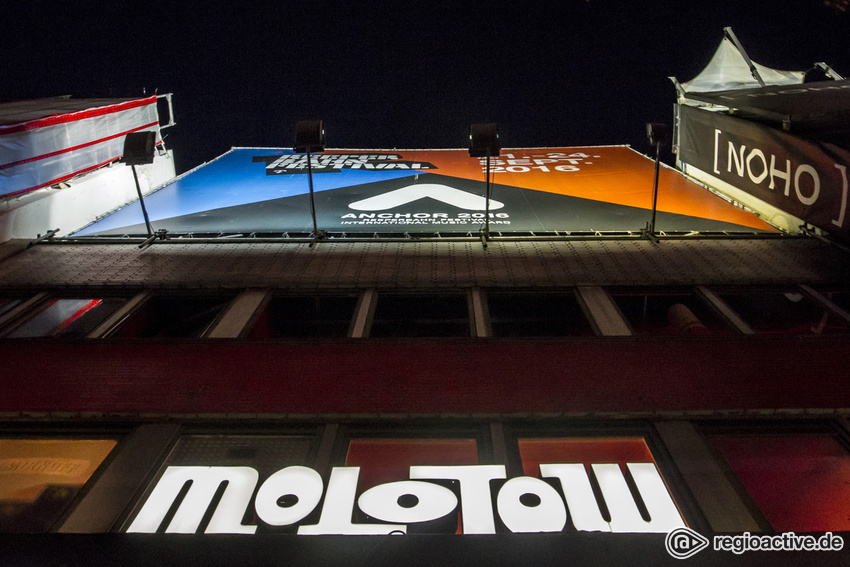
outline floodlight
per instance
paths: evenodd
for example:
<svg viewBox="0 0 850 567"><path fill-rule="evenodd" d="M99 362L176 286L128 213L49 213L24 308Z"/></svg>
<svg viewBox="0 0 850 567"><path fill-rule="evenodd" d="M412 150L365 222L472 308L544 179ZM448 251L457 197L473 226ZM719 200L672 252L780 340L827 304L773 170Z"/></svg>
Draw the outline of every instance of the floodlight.
<svg viewBox="0 0 850 567"><path fill-rule="evenodd" d="M153 163L156 143L156 133L152 131L145 131L143 132L132 132L126 135L125 139L122 162L128 165L140 165Z"/></svg>
<svg viewBox="0 0 850 567"><path fill-rule="evenodd" d="M647 135L651 144L654 145L664 145L667 143L669 136L669 129L667 125L662 123L647 123L646 126Z"/></svg>
<svg viewBox="0 0 850 567"><path fill-rule="evenodd" d="M296 121L296 129L294 149L295 153L303 153L320 152L324 150L324 131L323 124L321 120Z"/></svg>
<svg viewBox="0 0 850 567"><path fill-rule="evenodd" d="M498 131L496 123L479 123L471 125L470 136L470 144L469 153L471 157L491 157L500 155L500 144Z"/></svg>

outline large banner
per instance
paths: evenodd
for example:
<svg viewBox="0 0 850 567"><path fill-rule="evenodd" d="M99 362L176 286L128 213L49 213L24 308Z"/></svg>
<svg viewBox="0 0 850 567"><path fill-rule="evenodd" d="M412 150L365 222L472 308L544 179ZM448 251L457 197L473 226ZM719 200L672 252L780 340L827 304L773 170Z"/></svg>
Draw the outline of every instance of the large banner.
<svg viewBox="0 0 850 567"><path fill-rule="evenodd" d="M828 232L848 237L850 221L847 217L848 193L848 167L850 163L850 152L832 144L813 141L793 136L769 126L687 106L681 105L679 109L680 160L718 178L770 204Z"/></svg>
<svg viewBox="0 0 850 567"><path fill-rule="evenodd" d="M599 147L507 149L491 161L491 189L489 207L486 197L486 160L470 157L467 150L328 150L310 157L318 229L347 234L404 233L467 233L479 231L489 218L490 232L640 231L651 218L654 162L625 146ZM303 234L312 232L306 155L282 149L237 148L182 177L144 200L155 229L163 228L174 234ZM738 231L771 230L755 216L720 199L675 171L665 168L660 179L658 228L667 231ZM146 233L138 204L127 207L75 234L79 235L133 235Z"/></svg>

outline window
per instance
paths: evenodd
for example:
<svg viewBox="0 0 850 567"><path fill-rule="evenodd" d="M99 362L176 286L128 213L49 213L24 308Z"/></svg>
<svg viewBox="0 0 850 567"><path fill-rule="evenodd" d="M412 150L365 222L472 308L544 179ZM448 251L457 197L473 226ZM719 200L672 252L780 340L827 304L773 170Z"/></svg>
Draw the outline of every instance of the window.
<svg viewBox="0 0 850 567"><path fill-rule="evenodd" d="M0 297L0 316L6 313L21 303L21 299L17 298Z"/></svg>
<svg viewBox="0 0 850 567"><path fill-rule="evenodd" d="M303 337L346 337L357 302L357 296L305 296L301 297L273 297L266 308L260 315L248 334L248 338Z"/></svg>
<svg viewBox="0 0 850 567"><path fill-rule="evenodd" d="M409 479L409 467L413 465L471 465L478 464L478 447L475 439L383 439L351 439L345 461L345 466L361 466L361 471L358 484L359 491L383 483Z"/></svg>
<svg viewBox="0 0 850 567"><path fill-rule="evenodd" d="M212 296L171 296L164 295L151 298L131 315L114 331L108 336L113 337L171 337L194 338L202 337L231 299L230 297Z"/></svg>
<svg viewBox="0 0 850 567"><path fill-rule="evenodd" d="M449 337L470 336L467 299L465 295L431 295L379 294L370 333L370 337Z"/></svg>
<svg viewBox="0 0 850 567"><path fill-rule="evenodd" d="M640 293L618 292L612 291L610 295L636 334L641 335L689 335L732 334L733 330L717 317L696 294L690 291L669 292L655 291Z"/></svg>
<svg viewBox="0 0 850 567"><path fill-rule="evenodd" d="M655 463L652 455L643 438L634 437L597 438L519 438L518 443L524 475L537 476L540 463L556 462L583 463L587 467L592 463L617 463L625 474L625 466L626 462L645 463Z"/></svg>
<svg viewBox="0 0 850 567"><path fill-rule="evenodd" d="M488 292L487 296L493 336L522 337L594 336L594 332L578 303L573 293L528 293Z"/></svg>
<svg viewBox="0 0 850 567"><path fill-rule="evenodd" d="M848 331L848 323L829 312L798 290L791 288L787 289L773 289L720 292L716 293L758 333L769 334L822 334Z"/></svg>
<svg viewBox="0 0 850 567"><path fill-rule="evenodd" d="M6 336L12 338L39 337L58 337L79 338L84 337L108 316L127 301L123 298L62 298L51 300L42 305L33 316L31 316L9 332Z"/></svg>
<svg viewBox="0 0 850 567"><path fill-rule="evenodd" d="M838 306L850 312L850 292L842 290L837 291L832 288L828 288L819 290L824 296Z"/></svg>
<svg viewBox="0 0 850 567"><path fill-rule="evenodd" d="M0 532L48 532L118 442L114 439L25 439L0 438Z"/></svg>
<svg viewBox="0 0 850 567"><path fill-rule="evenodd" d="M850 530L850 515L847 510L850 499L850 453L845 445L831 434L743 434L725 433L712 435L712 440L766 519L777 532L792 531L814 532Z"/></svg>

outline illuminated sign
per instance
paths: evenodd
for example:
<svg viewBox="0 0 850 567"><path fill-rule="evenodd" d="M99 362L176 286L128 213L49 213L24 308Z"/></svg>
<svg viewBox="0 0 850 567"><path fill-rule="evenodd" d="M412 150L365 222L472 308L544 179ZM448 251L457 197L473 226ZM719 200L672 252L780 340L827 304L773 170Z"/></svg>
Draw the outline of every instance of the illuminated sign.
<svg viewBox="0 0 850 567"><path fill-rule="evenodd" d="M430 522L460 514L463 534L497 534L497 522L513 533L562 532L569 518L577 531L664 533L685 525L654 463L626 462L627 476L617 463L595 463L590 465L606 511L601 510L584 463L540 464L540 478L521 476L508 479L504 465L409 466L409 480L377 484L356 497L360 467L333 467L326 489L320 473L308 467L288 466L274 473L259 486L259 471L249 466L168 466L128 529L128 533L197 533L205 516L212 513L203 533L222 534L254 534L259 525L243 522L252 500L256 517L269 526L297 526L298 535L382 535L407 533L410 526ZM362 512L370 521L354 521ZM313 521L306 520L313 513Z"/></svg>

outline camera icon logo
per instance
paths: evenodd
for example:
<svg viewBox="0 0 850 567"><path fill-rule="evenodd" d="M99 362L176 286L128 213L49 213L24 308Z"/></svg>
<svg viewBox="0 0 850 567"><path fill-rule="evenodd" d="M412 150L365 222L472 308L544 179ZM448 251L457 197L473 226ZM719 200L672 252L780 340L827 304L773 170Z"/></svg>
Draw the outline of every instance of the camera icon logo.
<svg viewBox="0 0 850 567"><path fill-rule="evenodd" d="M671 556L678 559L687 559L709 546L709 540L699 533L687 527L680 527L668 533L665 539L665 545L666 549Z"/></svg>

